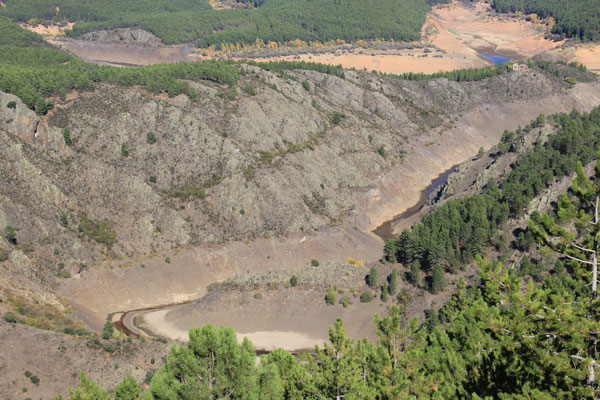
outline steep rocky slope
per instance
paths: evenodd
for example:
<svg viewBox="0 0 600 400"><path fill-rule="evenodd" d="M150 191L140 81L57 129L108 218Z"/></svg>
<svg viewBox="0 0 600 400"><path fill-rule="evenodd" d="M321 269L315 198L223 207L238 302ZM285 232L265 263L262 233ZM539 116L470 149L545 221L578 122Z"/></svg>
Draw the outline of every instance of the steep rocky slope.
<svg viewBox="0 0 600 400"><path fill-rule="evenodd" d="M152 332L183 339L190 327L209 324L233 326L240 335L248 335L259 348L269 346L270 341L285 335L289 341L277 345L292 350L299 350L304 342L319 344L327 339L327 327L332 325L336 318L342 318L347 333L352 337L376 338L372 318L375 313L384 312L388 297L384 296L379 300L380 289L395 267L399 272L398 290L393 293L392 302L401 302L406 308L408 315L422 316L428 310L437 309L445 303L459 279L465 279L468 286L476 282L477 264L473 261L465 265L458 265L444 276L448 290L433 294L426 290L429 286L427 278L415 287L410 282L410 266L399 264L391 265L376 261L365 268L347 264L325 266L323 274L323 267L307 266L292 270L253 274L228 280L200 299L188 304L142 314L134 322ZM435 210L446 202L482 193L490 181L499 182L501 190L511 190L507 182L516 168L522 170L532 155L548 147L554 149L585 139L577 137L569 141L567 134L576 124L561 128L561 121L568 116L564 114L556 118L540 118L524 128L504 135L500 143L490 150L460 164L439 193L414 218L434 211L433 218L443 219L448 211ZM534 213L542 213L555 208L559 196L569 190L574 174L563 175L558 172L555 178L537 190L521 213L514 215L502 224L498 233L502 240L492 240L479 252L494 261L498 260L517 274L540 282L560 270L555 270L557 255L541 251L535 240L527 230L529 221ZM365 277L370 266L378 270L378 283L371 288L366 286ZM376 296L374 303L359 301L359 294L374 291ZM333 289L340 302L326 305L325 294ZM583 169L589 175L593 175L596 160ZM288 283L293 273L301 284L296 287ZM597 130L591 132L593 137L598 134ZM424 243L432 238L425 236ZM297 335L302 335L303 340L298 340Z"/></svg>
<svg viewBox="0 0 600 400"><path fill-rule="evenodd" d="M38 275L36 279L24 279L23 288L62 282L59 292L89 320L101 321L108 312L189 299L202 293L206 285L243 271L295 267L317 256L343 262L349 255L372 260L380 254L379 243L368 231L416 202L421 188L443 170L496 143L503 130L529 121L541 112L569 111L573 107L588 109L600 102L599 86L594 77L575 71L567 71L583 81L572 88L561 79L538 70L514 72L477 82L457 83L442 79L417 82L399 80L365 72L348 71L344 79L307 70L278 74L250 66L236 89L209 83L195 85L201 94L195 102L182 95L173 99L149 94L140 89L103 85L91 93L73 94L42 119L24 107L14 95L0 95L0 144L3 157L0 169L4 178L0 183L0 226L15 226L17 247L5 241L4 288L14 290L13 281ZM68 127L72 145L65 145L64 129ZM55 276L79 275L77 279L59 279ZM173 257L171 265L158 255ZM304 79L310 84L308 92L301 84ZM151 131L157 141L147 138Z"/></svg>

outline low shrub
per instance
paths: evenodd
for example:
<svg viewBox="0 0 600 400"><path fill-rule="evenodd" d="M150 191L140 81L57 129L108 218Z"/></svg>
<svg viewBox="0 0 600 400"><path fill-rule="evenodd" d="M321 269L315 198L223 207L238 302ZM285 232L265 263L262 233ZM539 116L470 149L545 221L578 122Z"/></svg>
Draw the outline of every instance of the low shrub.
<svg viewBox="0 0 600 400"><path fill-rule="evenodd" d="M245 92L251 96L255 96L256 94L256 92L252 85L248 83L248 84L245 85L243 89L244 91Z"/></svg>
<svg viewBox="0 0 600 400"><path fill-rule="evenodd" d="M373 293L370 291L364 291L360 296L360 302L363 303L367 303L373 301L374 297Z"/></svg>
<svg viewBox="0 0 600 400"><path fill-rule="evenodd" d="M329 305L335 305L336 301L336 294L335 292L331 287L325 297L326 303Z"/></svg>
<svg viewBox="0 0 600 400"><path fill-rule="evenodd" d="M342 304L344 308L346 308L350 305L352 304L352 299L348 296L344 296L340 299L339 304Z"/></svg>
<svg viewBox="0 0 600 400"><path fill-rule="evenodd" d="M154 144L156 141L156 137L154 133L155 132L148 132L147 135L147 143L150 144Z"/></svg>
<svg viewBox="0 0 600 400"><path fill-rule="evenodd" d="M3 317L4 321L8 323L13 323L13 324L18 322L17 317L11 312L7 312Z"/></svg>

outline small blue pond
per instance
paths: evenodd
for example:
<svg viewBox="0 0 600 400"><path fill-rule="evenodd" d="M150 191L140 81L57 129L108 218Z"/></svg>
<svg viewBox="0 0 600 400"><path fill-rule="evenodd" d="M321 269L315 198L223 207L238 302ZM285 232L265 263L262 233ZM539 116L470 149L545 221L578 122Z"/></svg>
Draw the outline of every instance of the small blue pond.
<svg viewBox="0 0 600 400"><path fill-rule="evenodd" d="M486 53L480 53L479 55L489 60L495 64L496 65L497 65L513 60L510 58L495 54L494 55Z"/></svg>

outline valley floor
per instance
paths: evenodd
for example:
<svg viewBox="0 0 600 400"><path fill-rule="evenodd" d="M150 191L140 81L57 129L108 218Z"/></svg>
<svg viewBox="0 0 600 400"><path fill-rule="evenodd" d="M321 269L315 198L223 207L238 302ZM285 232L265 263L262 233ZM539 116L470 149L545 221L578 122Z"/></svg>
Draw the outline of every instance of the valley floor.
<svg viewBox="0 0 600 400"><path fill-rule="evenodd" d="M414 167L411 171L398 165L379 178L388 192L375 191L370 202L365 203L362 211L369 217L362 228L332 229L320 232L313 236L303 235L286 238L264 238L246 242L235 242L215 247L199 247L182 250L171 258L170 264L166 265L161 257L144 260L145 268L135 266L114 269L94 268L66 281L60 290L82 319L99 330L107 314L194 300L206 295L209 284L223 281L241 274L260 274L266 271L308 267L311 259L342 263L351 257L375 264L382 254L383 241L370 232L385 221L401 213L419 201L420 193L439 173L475 155L480 147L488 148L497 143L504 129L514 130L519 125L525 125L541 113L570 112L573 108L588 110L600 103L600 89L596 83L578 85L567 94L520 102L482 105L459 117L456 127L442 136L451 140L443 146L424 147L428 156L413 154L407 162ZM354 304L347 309L338 304L330 307L325 305L324 296L326 290L299 292L287 289L268 291L260 302L252 297L257 291L223 293L214 311L200 307L197 312L187 312L184 319L177 312L177 308L190 309L189 305L144 313L130 319L130 328L142 327L147 331L173 339L182 339L189 328L207 323L234 327L238 333L258 339L257 348L269 348L271 342L290 335L301 341L289 340L288 350L298 350L327 339L327 328L338 318L344 318L349 336L357 338L374 336L373 314L385 312L385 307L379 302L363 304L354 299ZM418 300L417 314L444 302L431 296ZM393 228L398 232L416 220L418 214L405 221L401 221ZM382 276L390 273L391 267L380 266ZM358 282L353 286L342 287L346 291L364 282Z"/></svg>
<svg viewBox="0 0 600 400"><path fill-rule="evenodd" d="M553 59L581 62L593 71L600 71L600 44L586 44L563 48L564 41L555 42L544 38L547 26L510 17L496 15L487 3L479 2L474 5L455 2L450 5L439 6L429 13L422 32L426 43L435 46L435 51L419 48L399 50L380 50L357 46L350 50L312 53L308 49L297 55L255 58L260 61L275 60L302 60L342 66L348 68L374 70L387 73L398 73L412 72L431 73L490 65L490 61L480 56L481 53L494 53L516 59L528 59L540 54ZM59 37L62 30L57 27L32 26L27 29L48 35L48 40L60 47L90 61L119 65L145 65L166 62L191 61L215 57L229 57L226 53L199 51L190 46L123 43L116 41L93 41Z"/></svg>

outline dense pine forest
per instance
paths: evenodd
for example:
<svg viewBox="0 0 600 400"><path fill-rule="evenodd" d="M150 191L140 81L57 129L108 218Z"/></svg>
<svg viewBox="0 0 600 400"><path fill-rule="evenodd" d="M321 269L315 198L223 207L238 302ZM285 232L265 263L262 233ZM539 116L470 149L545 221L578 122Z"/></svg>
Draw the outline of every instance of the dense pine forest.
<svg viewBox="0 0 600 400"><path fill-rule="evenodd" d="M176 399L217 398L248 399L391 399L419 398L442 399L592 399L598 396L596 351L598 326L596 275L597 236L600 232L595 206L600 198L600 162L592 180L584 174L582 164L597 159L598 141L592 138L600 133L600 107L589 114L572 113L539 118L531 126L549 124L561 125L559 131L544 145L520 158L514 173L498 185L491 183L486 194L441 207L434 218L455 210L456 220L447 219L449 229L465 230L465 242L484 240L469 250L469 257L483 249L495 226L509 215L521 213L522 204L556 175L577 172L569 193L562 194L557 208L530 221L530 228L535 241L558 258L541 283L517 277L516 270L475 255L479 270L478 276L470 286L461 279L447 303L423 323L406 315L402 303L388 307L386 315L373 317L377 333L377 342L347 338L341 319L330 328L329 343L316 347L314 353L295 356L279 348L255 362L256 352L247 338L239 345L232 329L207 326L190 330L188 345L173 345L164 364L149 381L149 389L143 392L133 378L127 378L110 393L83 375L77 387L69 389L68 399ZM522 185L523 201L502 203L495 211L485 205L501 200L509 185ZM472 224L465 223L459 213L471 215ZM428 217L420 226L428 226Z"/></svg>
<svg viewBox="0 0 600 400"><path fill-rule="evenodd" d="M433 4L450 2L450 0L326 0L276 0L242 1L251 8L239 8L214 10L206 0L151 1L147 0L115 1L102 0L91 2L68 0L49 1L45 0L5 0L6 7L0 7L0 14L17 21L28 21L77 22L69 34L76 37L88 32L100 29L136 27L148 30L157 36L166 44L193 43L200 47L228 43L283 42L299 39L305 41L326 41L340 39L348 41L381 38L408 41L419 39L421 29L425 21L425 13ZM552 33L588 41L600 40L600 0L574 0L568 2L568 7L563 0L494 0L493 6L497 12L503 13L520 11L542 17L553 17L556 21Z"/></svg>
<svg viewBox="0 0 600 400"><path fill-rule="evenodd" d="M567 37L574 38L578 38L585 41L595 41L600 40L600 0L570 0L566 2L563 0L494 0L493 7L499 12L504 13L522 11L528 14L536 14L541 18L552 17L557 21L553 27L552 32Z"/></svg>
<svg viewBox="0 0 600 400"><path fill-rule="evenodd" d="M46 21L59 21L63 20L76 21L101 21L119 17L120 15L132 13L141 15L151 13L203 10L211 9L210 4L205 0L99 0L89 1L67 0L52 1L46 0L5 0L6 9L1 10L1 14L19 21L26 21L33 18Z"/></svg>
<svg viewBox="0 0 600 400"><path fill-rule="evenodd" d="M225 43L253 43L257 40L283 42L298 39L305 41L324 41L340 39L348 41L379 38L402 40L417 40L426 15L431 3L449 2L449 0L342 0L268 0L252 3L258 8L212 10L207 0L150 1L146 0L124 1L105 1L83 2L70 0L48 1L6 0L4 9L0 7L0 14L18 21L26 21L36 17L41 20L68 21L78 22L69 34L77 36L94 30L121 27L139 27L155 34L165 43L194 43L200 47Z"/></svg>

